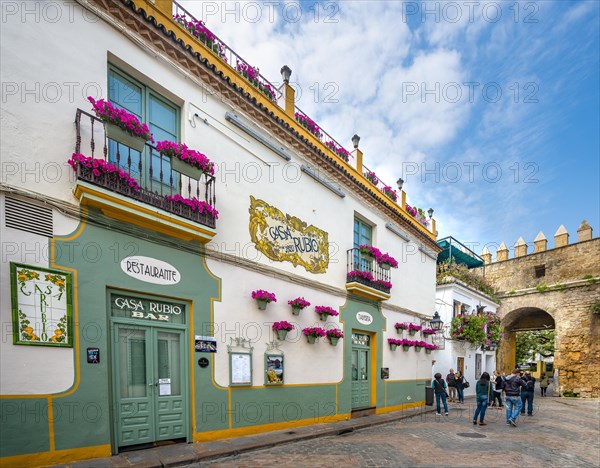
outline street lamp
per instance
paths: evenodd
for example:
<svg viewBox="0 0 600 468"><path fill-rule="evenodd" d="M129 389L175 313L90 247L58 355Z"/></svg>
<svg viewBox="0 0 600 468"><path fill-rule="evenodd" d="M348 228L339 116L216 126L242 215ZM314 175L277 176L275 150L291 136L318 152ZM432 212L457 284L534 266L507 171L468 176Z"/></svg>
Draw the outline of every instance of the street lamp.
<svg viewBox="0 0 600 468"><path fill-rule="evenodd" d="M440 317L439 313L436 310L433 316L433 317L430 321L430 326L433 330L437 331L441 330L443 326L443 322Z"/></svg>
<svg viewBox="0 0 600 468"><path fill-rule="evenodd" d="M434 210L432 209L434 208L430 208L428 211L429 218L431 219L433 215Z"/></svg>
<svg viewBox="0 0 600 468"><path fill-rule="evenodd" d="M404 181L402 178L399 178L397 181L398 190L401 191L402 191L402 189Z"/></svg>
<svg viewBox="0 0 600 468"><path fill-rule="evenodd" d="M352 138L353 147L356 149L356 147L357 149L359 144L360 138L356 133Z"/></svg>
<svg viewBox="0 0 600 468"><path fill-rule="evenodd" d="M281 68L280 72L282 76L284 83L289 83L292 71L287 65L285 65Z"/></svg>

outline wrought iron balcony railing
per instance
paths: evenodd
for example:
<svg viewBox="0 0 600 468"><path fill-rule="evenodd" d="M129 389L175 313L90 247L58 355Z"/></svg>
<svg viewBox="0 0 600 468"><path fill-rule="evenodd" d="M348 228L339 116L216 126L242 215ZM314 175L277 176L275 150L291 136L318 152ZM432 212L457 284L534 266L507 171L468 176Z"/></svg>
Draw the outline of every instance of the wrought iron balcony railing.
<svg viewBox="0 0 600 468"><path fill-rule="evenodd" d="M139 152L107 137L103 122L95 116L77 108L75 123L76 131L75 153L94 158L90 168L82 164L75 164L74 168L78 179L103 188L110 191L152 206L211 228L216 228L216 216L211 212L198 210L198 204L181 202L194 199L207 204L214 208L216 203L215 188L215 176L204 174L197 180L183 175L171 169L170 158L159 153L152 144L146 143L145 148ZM112 172L100 170L95 166L104 163L114 166L117 170Z"/></svg>
<svg viewBox="0 0 600 468"><path fill-rule="evenodd" d="M372 257L361 254L358 248L352 248L347 251L347 274L346 283L359 283L385 293L389 294L391 287L391 275L390 270L382 266Z"/></svg>

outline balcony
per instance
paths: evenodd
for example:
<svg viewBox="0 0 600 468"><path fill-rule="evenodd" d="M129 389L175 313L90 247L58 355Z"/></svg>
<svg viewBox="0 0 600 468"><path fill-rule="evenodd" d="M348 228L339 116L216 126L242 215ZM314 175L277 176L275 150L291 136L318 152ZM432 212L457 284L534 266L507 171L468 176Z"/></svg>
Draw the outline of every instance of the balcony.
<svg viewBox="0 0 600 468"><path fill-rule="evenodd" d="M75 119L76 133L75 155L85 155L86 163L71 164L75 170L77 182L74 192L82 205L98 209L107 216L128 223L133 224L188 241L198 240L205 244L215 235L217 212L202 209L206 206L215 207L215 176L204 174L198 179L191 178L171 169L171 158L160 153L148 142L140 152L108 138L103 122L93 115L78 108Z"/></svg>
<svg viewBox="0 0 600 468"><path fill-rule="evenodd" d="M351 293L374 300L386 300L390 298L391 282L391 274L390 270L382 267L374 258L362 255L357 247L347 251L347 266L346 289Z"/></svg>

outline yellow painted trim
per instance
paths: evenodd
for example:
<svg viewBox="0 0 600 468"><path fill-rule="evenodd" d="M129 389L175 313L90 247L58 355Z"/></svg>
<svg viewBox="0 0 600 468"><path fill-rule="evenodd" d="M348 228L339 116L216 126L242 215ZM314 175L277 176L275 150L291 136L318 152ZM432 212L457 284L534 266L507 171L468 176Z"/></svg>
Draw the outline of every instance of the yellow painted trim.
<svg viewBox="0 0 600 468"><path fill-rule="evenodd" d="M231 411L232 405L232 400L231 387L227 387L228 396L228 426L230 430L231 430L233 426L232 419L232 409Z"/></svg>
<svg viewBox="0 0 600 468"><path fill-rule="evenodd" d="M21 468L45 466L64 463L68 463L95 458L108 457L111 455L111 447L108 445L102 445L71 449L34 453L0 458L0 465L4 468L16 467Z"/></svg>
<svg viewBox="0 0 600 468"><path fill-rule="evenodd" d="M377 405L377 367L377 332L370 332L371 337L370 342L371 340L371 407L376 407Z"/></svg>
<svg viewBox="0 0 600 468"><path fill-rule="evenodd" d="M197 430L196 427L196 420L195 415L196 411L195 396L195 350L194 317L193 301L189 301L189 348L190 355L189 357L190 373L188 384L190 388L191 418L192 437Z"/></svg>
<svg viewBox="0 0 600 468"><path fill-rule="evenodd" d="M425 228L407 213L404 207L391 200L380 191L371 187L371 183L364 176L361 171L357 170L338 156L319 139L298 123L293 115L288 114L285 109L270 100L244 78L229 64L225 62L210 49L199 41L182 26L162 11L147 1L145 6L156 19L158 23L175 32L178 38L183 39L187 38L186 44L203 57L208 58L217 71L221 72L239 87L247 92L262 105L293 128L296 132L316 146L323 152L333 154L336 161L340 164L345 165L346 169L356 178L363 181L368 190L375 195L389 207L404 214L408 221L433 240L436 239L435 230L432 232Z"/></svg>
<svg viewBox="0 0 600 468"><path fill-rule="evenodd" d="M326 416L315 418L266 424L239 428L198 433L194 434L194 442L204 442L243 436L248 435L265 432L269 432L286 429L311 425L329 423L350 419L350 414L335 414L337 415Z"/></svg>
<svg viewBox="0 0 600 468"><path fill-rule="evenodd" d="M357 282L346 283L346 289L354 294L374 300L386 300L390 298L392 294L387 294L380 291Z"/></svg>
<svg viewBox="0 0 600 468"><path fill-rule="evenodd" d="M150 209L145 204L121 199L112 195L107 191L86 185L78 180L74 193L83 206L91 206L99 209L107 216L120 221L132 224L167 235L187 241L197 240L203 243L207 243L216 235L216 231L191 221L187 222L178 219L177 215L168 216L160 212L158 208ZM136 211L147 216L136 215ZM128 208L133 211L128 211L122 208ZM158 219L149 219L148 217L156 218ZM162 224L163 221L169 224Z"/></svg>
<svg viewBox="0 0 600 468"><path fill-rule="evenodd" d="M417 402L406 403L399 405L382 408L376 408L376 414L384 414L392 412L405 410L408 409L420 407L425 405L425 401L419 401Z"/></svg>
<svg viewBox="0 0 600 468"><path fill-rule="evenodd" d="M53 452L55 451L55 440L54 425L53 406L52 397L48 397L48 408L47 413L49 429L49 439L50 451Z"/></svg>

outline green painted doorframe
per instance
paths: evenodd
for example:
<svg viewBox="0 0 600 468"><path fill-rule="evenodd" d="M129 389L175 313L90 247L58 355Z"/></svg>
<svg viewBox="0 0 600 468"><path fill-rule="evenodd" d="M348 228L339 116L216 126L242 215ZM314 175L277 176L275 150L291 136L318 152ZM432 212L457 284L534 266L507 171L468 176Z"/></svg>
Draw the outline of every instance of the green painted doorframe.
<svg viewBox="0 0 600 468"><path fill-rule="evenodd" d="M161 406L165 405L167 398L161 398L158 385L149 386L146 381L146 389L154 393L150 399L152 424L154 434L148 442L143 441L139 443L153 443L160 440L183 438L188 442L192 442L192 424L190 415L192 402L190 383L188 351L189 347L189 324L193 317L186 315L184 324L176 324L112 316L111 305L112 307L111 295L118 295L180 304L185 307L185 313L189 314L192 308L184 301L152 296L145 294L112 289L107 289L108 320L111 338L109 342L108 356L110 369L109 375L110 383L110 412L112 432L111 436L112 454L118 454L119 448L132 444L121 444L119 440L119 417L120 393L118 387L120 383L119 376L119 362L120 354L117 348L119 330L135 331L140 330L144 332L147 341L144 348L150 352L145 356L146 364L146 369L152 379L157 381L159 377L158 360L158 338L160 333L179 334L179 367L180 385L183 405L181 409L183 416L183 433L174 437L159 434L157 424Z"/></svg>

